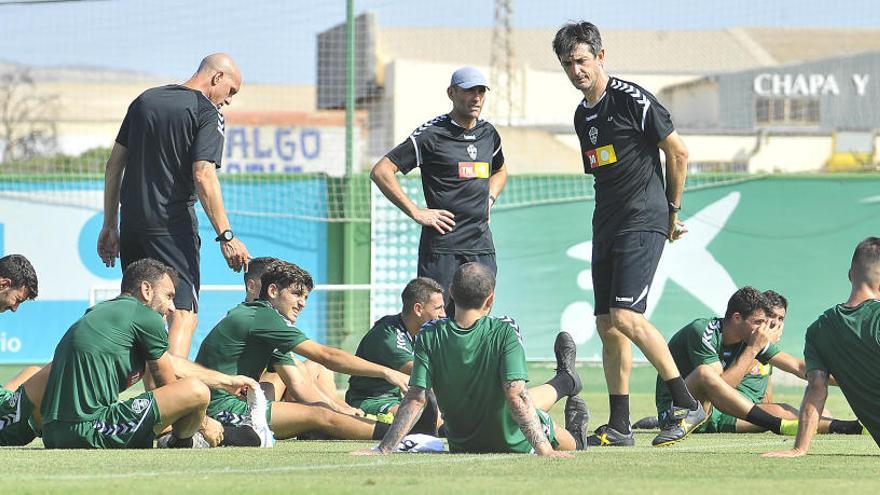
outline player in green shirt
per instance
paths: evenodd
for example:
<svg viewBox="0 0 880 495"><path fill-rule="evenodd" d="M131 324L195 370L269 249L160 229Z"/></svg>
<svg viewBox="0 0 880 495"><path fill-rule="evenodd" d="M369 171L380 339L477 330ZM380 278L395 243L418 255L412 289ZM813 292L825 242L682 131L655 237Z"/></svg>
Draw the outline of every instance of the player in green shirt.
<svg viewBox="0 0 880 495"><path fill-rule="evenodd" d="M0 388L0 446L9 445L27 445L35 436L34 428L30 421L33 405L27 398L24 391L24 384L28 379L39 371L39 367L28 367ZM21 303L36 298L38 293L38 281L34 268L28 259L22 255L12 254L0 258L0 312L10 311L15 312Z"/></svg>
<svg viewBox="0 0 880 495"><path fill-rule="evenodd" d="M401 313L386 316L378 320L362 339L357 348L356 355L367 360L399 371L409 375L413 366L413 347L416 336L422 326L428 322L445 317L443 288L433 279L420 277L409 282L402 292L401 296L403 307ZM380 380L355 376L350 378L345 400L352 406L359 408L368 414L394 414L398 409L402 396L400 389Z"/></svg>
<svg viewBox="0 0 880 495"><path fill-rule="evenodd" d="M797 420L798 409L786 403L774 403L769 399L770 376L773 365L756 359L735 388L743 396L771 415L787 420ZM707 422L694 432L698 433L754 433L767 431L767 429L713 408ZM782 327L787 313L787 300L775 291L770 290L762 292L767 304L766 310L770 328ZM819 427L819 433L862 434L862 425L857 421L834 420L828 412L824 412ZM784 363L783 369L796 369L795 375L805 379L805 367L804 360L796 358L784 352L779 352L770 359L778 363ZM738 351L741 346L723 346L721 361L727 370L736 362L734 351ZM648 429L657 427L657 416L641 419L633 425L633 429ZM787 433L794 434L789 429Z"/></svg>
<svg viewBox="0 0 880 495"><path fill-rule="evenodd" d="M735 292L730 298L724 318L698 319L682 329L671 338L668 345L679 372L684 377L689 389L708 411L710 407L778 434L796 429L796 421L788 421L767 412L735 389L756 359L765 364L770 363L786 371L803 376L803 371L791 356L783 353L776 344L782 331L782 324L771 327L766 299L761 292L751 287L744 287ZM660 424L664 425L664 416L673 400L664 381L658 377L655 396ZM652 443L656 446L668 445L682 439L681 435L668 435L662 430Z"/></svg>
<svg viewBox="0 0 880 495"><path fill-rule="evenodd" d="M291 354L289 363L277 363L278 372L274 369L267 370L258 378L268 400L310 403L323 403L335 411L345 414L363 416L363 412L351 407L341 399L334 380L333 372L322 365L311 360L303 361ZM273 257L258 257L250 260L244 276L246 294L244 302L252 302L258 300L261 290L261 276L269 266L281 261Z"/></svg>
<svg viewBox="0 0 880 495"><path fill-rule="evenodd" d="M766 453L771 457L798 457L807 453L820 420L820 416L827 398L829 379L832 374L856 416L880 447L880 237L868 237L859 243L853 255L848 275L851 283L851 293L845 303L836 305L827 310L806 330L804 352L808 381L799 415L799 423L795 445L791 450Z"/></svg>
<svg viewBox="0 0 880 495"><path fill-rule="evenodd" d="M277 371L284 365L293 365L290 350L335 371L381 378L396 386L406 388L407 376L395 370L376 365L338 349L322 345L307 338L294 324L305 304L313 285L311 277L307 272L294 264L280 261L268 266L261 277L261 292L258 300L241 304L229 311L226 317L216 325L202 343L195 362L208 368L227 373L232 372L258 378L268 367ZM325 404L312 404L272 401L267 411L266 420L278 439L290 438L306 432L316 431L341 439L379 439L387 429L387 425L336 412ZM212 391L208 414L224 424L237 424L246 418L247 404L236 395L221 391Z"/></svg>
<svg viewBox="0 0 880 495"><path fill-rule="evenodd" d="M56 348L41 407L44 443L47 448L151 448L156 434L170 426L172 430L165 445L171 447L215 446L222 438L222 427L204 420L209 398L209 387L237 391L245 387L255 389L259 386L254 380L241 376L229 376L203 369L183 359L172 358L168 352L168 336L163 318L172 312L176 274L173 269L155 260L147 258L130 264L123 273L120 297L95 305L68 329ZM119 401L119 395L142 377L147 366L156 383L156 388L124 401Z"/></svg>
<svg viewBox="0 0 880 495"><path fill-rule="evenodd" d="M456 308L454 319L441 319L424 326L416 339L414 360L409 390L399 408L391 428L377 448L354 452L359 455L386 454L395 448L418 419L426 403L426 390L433 388L445 422L450 451L479 453L490 452L535 453L545 456L560 457L571 456L566 452L583 448L586 438L587 411L583 400L576 395L582 386L574 368L576 345L565 331L557 339L557 375L546 384L526 390L528 375L521 333L511 318L488 316L494 301L495 278L492 270L478 263L467 263L460 266L454 275L450 290ZM556 427L546 412L562 397L569 397L566 404L566 429Z"/></svg>

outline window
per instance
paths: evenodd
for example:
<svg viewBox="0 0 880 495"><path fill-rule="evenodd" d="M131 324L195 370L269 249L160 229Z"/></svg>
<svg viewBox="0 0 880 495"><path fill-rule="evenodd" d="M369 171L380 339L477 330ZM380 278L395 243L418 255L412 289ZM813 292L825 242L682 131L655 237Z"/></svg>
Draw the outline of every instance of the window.
<svg viewBox="0 0 880 495"><path fill-rule="evenodd" d="M819 99L801 98L757 98L755 108L755 119L757 124L788 125L815 125L819 123Z"/></svg>

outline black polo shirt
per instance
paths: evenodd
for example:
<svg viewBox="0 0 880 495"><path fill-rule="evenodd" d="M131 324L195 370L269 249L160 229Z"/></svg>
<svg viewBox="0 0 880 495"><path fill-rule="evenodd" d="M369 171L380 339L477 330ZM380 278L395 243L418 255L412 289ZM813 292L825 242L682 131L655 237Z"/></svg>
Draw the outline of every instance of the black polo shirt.
<svg viewBox="0 0 880 495"><path fill-rule="evenodd" d="M574 124L581 146L585 171L595 177L595 208L593 219L593 240L606 240L624 232L647 231L667 235L669 218L664 179L661 167L658 144L674 131L674 127L669 112L649 93L638 85L611 77L604 94L593 107L589 107L584 99L575 111Z"/></svg>
<svg viewBox="0 0 880 495"><path fill-rule="evenodd" d="M223 116L210 100L199 91L177 85L168 85L150 89L141 94L130 105L115 142L127 148L127 158L121 190L121 229L159 235L196 233L198 226L193 206L197 199L193 178L192 166L195 161L210 161L219 168L221 163L225 129Z"/></svg>
<svg viewBox="0 0 880 495"><path fill-rule="evenodd" d="M385 155L405 174L417 167L421 167L421 178L427 207L434 209L444 209L453 213L455 226L451 232L441 235L433 227L423 227L420 242L420 253L448 253L479 254L494 253L494 246L488 224L489 200L489 177L503 166L504 161L500 137L495 128L485 120L478 120L474 128L466 129L456 124L447 114L439 116L416 129L406 140Z"/></svg>

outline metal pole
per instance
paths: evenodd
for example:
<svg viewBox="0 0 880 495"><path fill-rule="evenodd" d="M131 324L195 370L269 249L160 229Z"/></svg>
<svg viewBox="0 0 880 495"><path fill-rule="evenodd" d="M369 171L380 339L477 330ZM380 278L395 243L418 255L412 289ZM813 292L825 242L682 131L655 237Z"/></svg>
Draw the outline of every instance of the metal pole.
<svg viewBox="0 0 880 495"><path fill-rule="evenodd" d="M347 7L346 12L346 123L346 176L351 178L354 168L354 124L355 102L355 36L354 13L354 0L346 0Z"/></svg>

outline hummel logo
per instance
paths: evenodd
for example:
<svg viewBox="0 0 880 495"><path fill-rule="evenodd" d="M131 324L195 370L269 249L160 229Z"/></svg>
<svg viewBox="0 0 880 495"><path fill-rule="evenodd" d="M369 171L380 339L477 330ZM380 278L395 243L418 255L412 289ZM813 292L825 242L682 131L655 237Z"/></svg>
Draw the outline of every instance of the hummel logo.
<svg viewBox="0 0 880 495"><path fill-rule="evenodd" d="M475 140L476 138L476 136L474 135L465 135L462 137L466 140Z"/></svg>
<svg viewBox="0 0 880 495"><path fill-rule="evenodd" d="M592 114L594 115L587 116L586 121L589 122L597 118L597 116L596 114Z"/></svg>
<svg viewBox="0 0 880 495"><path fill-rule="evenodd" d="M623 297L615 296L615 301L618 302L630 302L630 303L634 301L634 298L632 297Z"/></svg>

